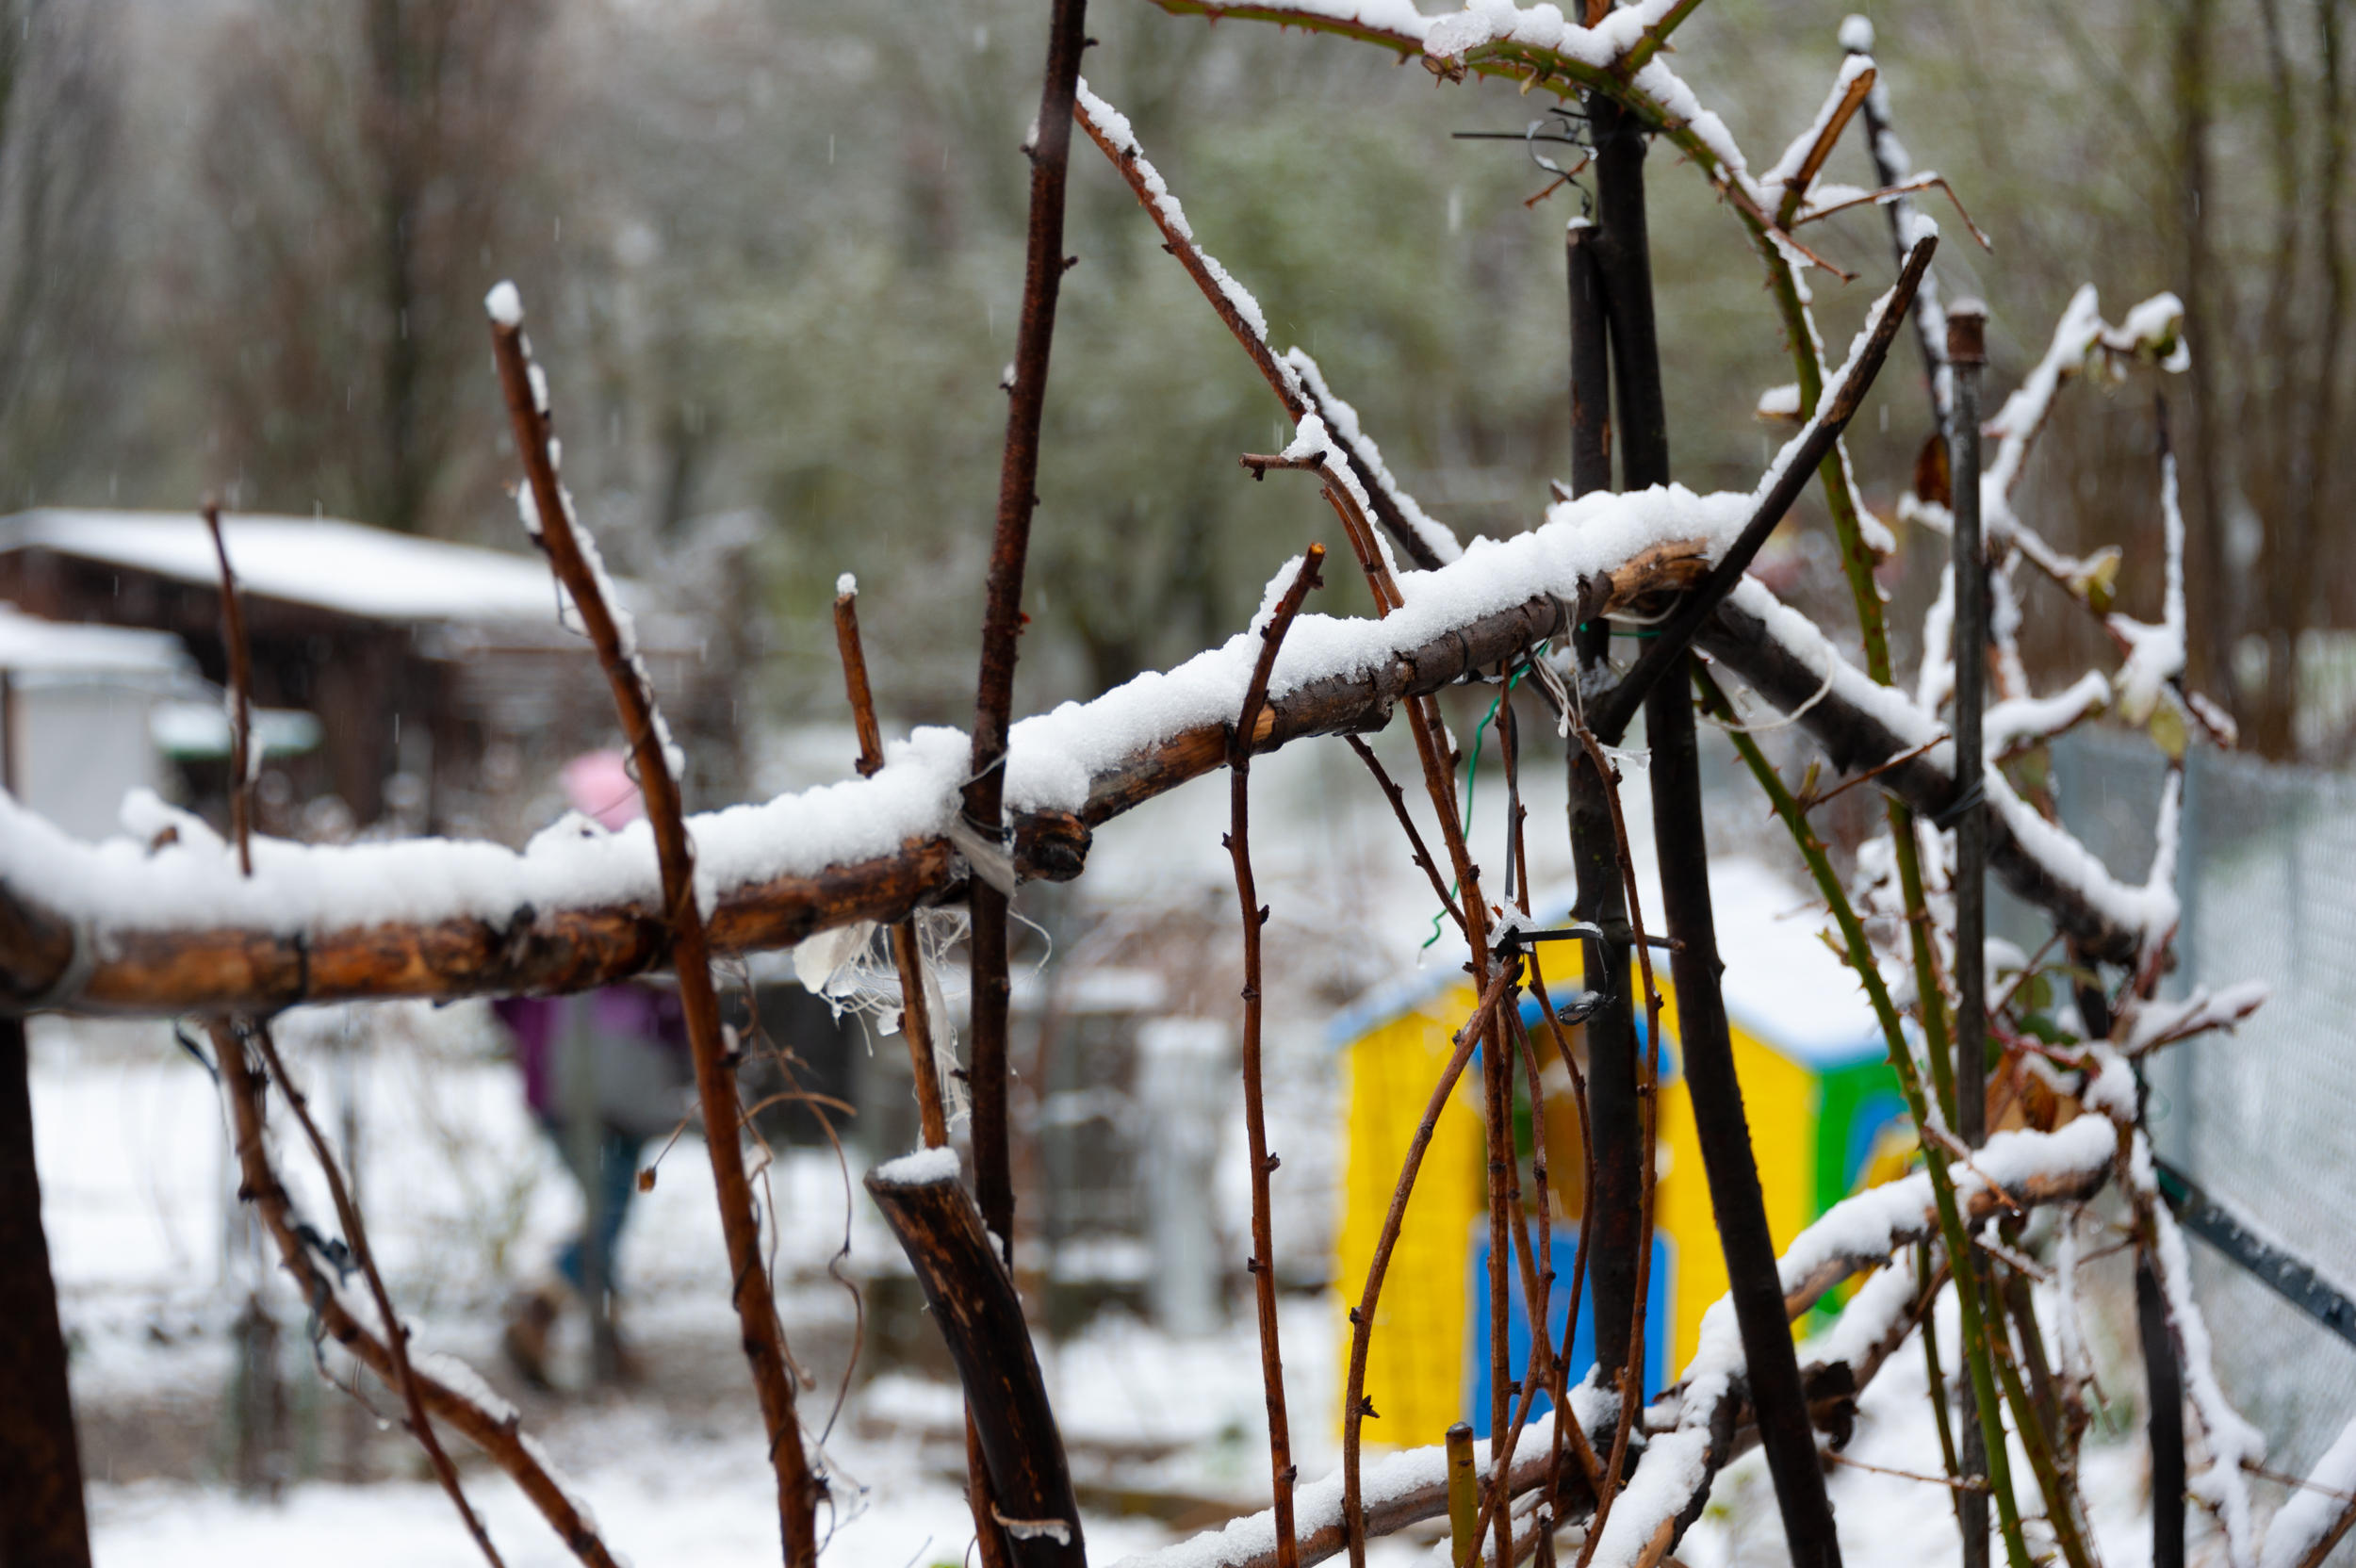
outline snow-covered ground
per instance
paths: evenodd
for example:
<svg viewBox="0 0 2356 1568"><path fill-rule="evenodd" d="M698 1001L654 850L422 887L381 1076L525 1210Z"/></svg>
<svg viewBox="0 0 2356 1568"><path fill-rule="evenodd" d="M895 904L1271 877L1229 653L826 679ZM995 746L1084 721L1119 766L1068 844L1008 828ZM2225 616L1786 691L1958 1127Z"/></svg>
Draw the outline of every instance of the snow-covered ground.
<svg viewBox="0 0 2356 1568"><path fill-rule="evenodd" d="M34 1104L48 1230L70 1342L100 1563L466 1563L474 1549L398 1430L372 1432L313 1371L297 1304L237 1217L218 1091L166 1025L41 1022L34 1026ZM571 1184L530 1117L484 1008L395 1005L294 1015L280 1034L333 1136L357 1106L362 1193L378 1255L423 1348L460 1355L515 1397L616 1548L640 1564L775 1562L775 1504L730 1314L708 1166L692 1139L669 1151L623 1246L624 1329L650 1376L627 1391L534 1396L515 1386L497 1349L510 1295L540 1276L576 1212ZM1284 1160L1279 1235L1313 1250L1328 1233L1336 1137L1325 1021L1364 988L1418 966L1454 966L1446 942L1426 951L1431 900L1371 783L1338 746L1286 751L1255 768L1255 857L1272 906L1271 1119ZM777 1265L790 1337L813 1376L803 1413L823 1440L833 1501L827 1560L859 1568L925 1568L968 1558L957 1394L937 1358L866 1364L833 1412L859 1323L850 1295L826 1269L849 1234L851 1275L895 1273L897 1252L865 1200L830 1154L792 1152L768 1171L775 1212L786 1218ZM1267 1504L1260 1363L1247 1312L1209 1337L1184 1341L1117 1311L1040 1352L1081 1492L1090 1556L1106 1563ZM1210 909L1187 1006L1232 1007L1232 872L1219 847L1226 791L1200 784L1155 802L1103 833L1086 883L1097 929L1119 929L1124 910ZM233 1325L257 1284L280 1321L294 1474L273 1501L231 1490ZM1936 1564L1957 1555L1943 1487L1843 1464L1830 1478L1849 1561ZM1306 1479L1337 1463L1336 1312L1328 1298L1299 1294L1282 1315L1296 1458ZM1866 1395L1850 1458L1918 1476L1939 1470L1919 1349L1909 1344ZM1773 1493L1756 1454L1731 1467L1677 1558L1693 1568L1779 1560ZM2084 1472L2106 1565L2148 1560L2146 1465L2137 1445L2090 1445ZM554 1564L569 1559L503 1477L469 1461L468 1486L510 1563ZM1535 884L1562 882L1559 767L1525 779ZM1237 1136L1210 1198L1224 1235L1240 1234L1245 1183ZM1492 743L1476 795L1475 847L1498 845L1504 803ZM301 1152L282 1136L282 1161L308 1215L328 1208ZM2102 1373L2125 1431L2141 1393L2115 1355ZM1383 1568L1430 1560L1431 1530L1377 1544ZM1787 916L1787 889L1729 860L1761 888L1746 919ZM1644 790L1627 792L1641 847ZM577 1334L561 1347L565 1370L582 1357Z"/></svg>

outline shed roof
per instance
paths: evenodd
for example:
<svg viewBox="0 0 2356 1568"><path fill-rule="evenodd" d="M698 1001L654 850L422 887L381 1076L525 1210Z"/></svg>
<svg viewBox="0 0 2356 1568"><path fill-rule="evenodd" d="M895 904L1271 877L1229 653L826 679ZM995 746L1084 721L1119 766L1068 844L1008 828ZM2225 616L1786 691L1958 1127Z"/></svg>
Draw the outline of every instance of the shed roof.
<svg viewBox="0 0 2356 1568"><path fill-rule="evenodd" d="M400 533L340 519L234 514L222 518L229 558L244 593L387 622L556 621L558 594L548 566L532 556ZM195 513L39 508L0 519L0 553L38 548L206 586L218 582L218 565L205 520ZM646 597L642 585L616 580L625 602L637 609Z"/></svg>
<svg viewBox="0 0 2356 1568"><path fill-rule="evenodd" d="M194 663L178 638L169 632L95 625L55 622L25 613L14 606L0 601L0 668L13 674L159 678L168 680L195 675Z"/></svg>

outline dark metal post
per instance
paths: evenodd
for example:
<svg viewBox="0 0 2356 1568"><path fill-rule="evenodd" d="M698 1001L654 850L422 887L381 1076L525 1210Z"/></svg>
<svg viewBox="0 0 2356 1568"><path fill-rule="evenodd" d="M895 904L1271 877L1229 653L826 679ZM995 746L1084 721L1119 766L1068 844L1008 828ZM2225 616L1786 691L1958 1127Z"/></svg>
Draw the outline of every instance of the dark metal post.
<svg viewBox="0 0 2356 1568"><path fill-rule="evenodd" d="M1585 946L1582 984L1605 999L1583 1025L1588 1055L1589 1114L1595 1132L1595 1189L1583 1194L1580 1225L1589 1237L1589 1293L1595 1361L1610 1384L1628 1364L1640 1236L1641 1138L1637 1052L1627 909L1606 780L1581 743L1569 746L1568 812L1578 887L1574 917L1605 930L1607 937ZM1569 293L1573 495L1580 496L1612 488L1612 399L1608 313L1598 228L1583 218L1567 227L1565 243ZM1601 620L1573 629L1572 645L1582 687L1594 674L1607 674L1610 629ZM1616 729L1597 739L1610 745L1623 738Z"/></svg>
<svg viewBox="0 0 2356 1568"><path fill-rule="evenodd" d="M1953 381L1949 438L1953 495L1954 723L1956 783L1955 953L1955 1076L1958 1137L1974 1149L1985 1140L1986 1065L1985 891L1988 841L1983 802L1985 767L1983 743L1987 629L1986 572L1981 525L1979 395L1985 354L1985 307L1964 300L1949 311L1947 351ZM1967 1568L1983 1568L1988 1560L1988 1495L1981 1492L1962 1493L1963 1560ZM1968 1478L1987 1473L1987 1440L1974 1408L1967 1407L1963 1418L1961 1462ZM1983 1259L1951 1260L1972 1274L1967 1285L1995 1306Z"/></svg>
<svg viewBox="0 0 2356 1568"><path fill-rule="evenodd" d="M1753 1398L1794 1568L1839 1568L1839 1547L1784 1307L1773 1238L1769 1231L1719 984L1689 656L1680 656L1653 689L1644 705L1659 861L1669 936L1678 943L1672 959L1687 1078L1746 1359ZM1598 96L1590 103L1596 152L1600 253L1612 338L1624 487L1634 490L1669 482L1665 407L1653 308L1644 182L1644 135L1620 109Z"/></svg>

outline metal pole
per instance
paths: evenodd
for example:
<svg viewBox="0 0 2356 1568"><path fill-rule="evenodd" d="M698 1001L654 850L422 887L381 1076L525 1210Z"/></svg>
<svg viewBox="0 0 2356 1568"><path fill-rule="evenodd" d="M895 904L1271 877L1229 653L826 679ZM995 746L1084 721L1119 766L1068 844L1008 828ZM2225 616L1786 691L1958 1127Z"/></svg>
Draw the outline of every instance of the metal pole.
<svg viewBox="0 0 2356 1568"><path fill-rule="evenodd" d="M1983 738L1987 632L1986 574L1980 499L1980 380L1985 362L1985 307L1975 301L1962 301L1949 312L1947 348L1953 381L1949 434L1953 496L1954 662L1954 738L1957 791L1954 825L1956 837L1955 973L1957 993L1954 1037L1957 1135L1968 1147L1979 1147L1986 1135L1986 871L1988 859ZM1985 1568L1988 1556L1987 1494L1982 1491L1962 1495L1963 1560L1967 1568ZM1988 1441L1974 1410L1966 1407L1962 1437L1962 1465L1968 1477L1986 1476ZM1987 1271L1977 1257L1952 1260L1960 1284L1988 1298Z"/></svg>

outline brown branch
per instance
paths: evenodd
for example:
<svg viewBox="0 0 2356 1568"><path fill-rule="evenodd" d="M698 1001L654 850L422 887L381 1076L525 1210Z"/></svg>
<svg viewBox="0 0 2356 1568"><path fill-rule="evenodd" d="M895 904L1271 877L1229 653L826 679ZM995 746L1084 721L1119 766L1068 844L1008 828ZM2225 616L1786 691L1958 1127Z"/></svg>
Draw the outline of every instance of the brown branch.
<svg viewBox="0 0 2356 1568"><path fill-rule="evenodd" d="M251 728L251 662L239 593L225 546L218 503L208 496L203 503L203 514L213 543L220 571L222 632L232 699L232 710L229 801L232 839L237 850L241 874L253 875L251 845L252 790Z"/></svg>
<svg viewBox="0 0 2356 1568"><path fill-rule="evenodd" d="M145 1014L237 1010L266 1012L304 1002L391 997L446 998L589 989L663 967L672 956L660 907L637 900L545 910L523 903L504 921L463 916L294 933L236 926L187 930L102 926L77 938L74 923L25 889L0 885L0 988L15 1007L73 1005L86 1011ZM1306 737L1381 730L1405 699L1437 690L1595 614L1609 614L1695 580L1707 562L1699 543L1661 545L1595 579L1578 603L1543 596L1448 630L1362 675L1315 680L1269 701L1254 731L1253 751L1268 752ZM962 897L967 875L945 837L922 836L888 855L722 889L706 928L713 950L732 954L791 946L822 930L864 920L890 923L920 906ZM1228 722L1187 728L1099 773L1081 814L1036 811L1015 821L1017 872L1024 877L1067 881L1080 871L1090 828L1226 763Z"/></svg>
<svg viewBox="0 0 2356 1568"><path fill-rule="evenodd" d="M1262 332L1247 320L1223 282L1226 270L1206 254L1173 217L1174 201L1159 172L1144 157L1133 136L1123 139L1106 124L1086 95L1073 103L1077 122L1121 174L1164 237L1164 249L1175 257L1279 400L1294 426L1311 412L1318 416L1343 454L1385 531L1418 567L1429 570L1443 564L1426 539L1414 527L1371 454L1343 433L1313 362L1305 378L1276 354ZM1269 466L1304 467L1316 465L1279 458L1245 457L1244 464L1259 478Z"/></svg>
<svg viewBox="0 0 2356 1568"><path fill-rule="evenodd" d="M759 1399L777 1483L785 1556L794 1568L814 1568L818 1548L815 1525L816 1484L802 1445L790 1357L761 1251L760 1220L744 1163L741 1103L712 983L707 927L696 900L694 857L662 719L633 640L606 601L603 573L574 527L570 499L558 482L543 379L536 375L520 329L521 310L509 285L493 293L492 338L518 451L525 465L539 541L596 648L630 743L659 859L669 947L690 1044L745 1353Z"/></svg>
<svg viewBox="0 0 2356 1568"><path fill-rule="evenodd" d="M1082 1526L1064 1451L1017 1290L958 1176L955 1158L942 1150L877 1167L864 1184L907 1256L957 1367L967 1396L972 1443L981 1454L989 1497L976 1499L976 1514L1003 1530L1005 1548L1020 1568L1081 1568L1086 1561Z"/></svg>
<svg viewBox="0 0 2356 1568"><path fill-rule="evenodd" d="M263 1087L230 1026L216 1021L210 1028L232 1122L233 1145L240 1172L239 1199L252 1204L277 1249L282 1265L319 1318L322 1330L389 1387L398 1385L393 1356L386 1344L351 1312L303 1234L289 1197L270 1165L264 1125ZM512 1409L493 1412L433 1375L412 1369L411 1381L427 1412L463 1434L512 1478L580 1560L593 1568L615 1568L615 1560L580 1507L534 1456Z"/></svg>
<svg viewBox="0 0 2356 1568"><path fill-rule="evenodd" d="M1072 116L1085 39L1085 0L1053 0L1039 114L1027 147L1031 174L1025 274L987 591L971 759L962 808L968 825L989 841L1002 841L1006 755L1030 526L1036 506L1040 431L1061 277L1068 264L1063 244ZM985 1222L1011 1255L1015 1223L1007 1110L1009 897L998 888L978 880L971 890L969 1074L975 1190Z"/></svg>
<svg viewBox="0 0 2356 1568"><path fill-rule="evenodd" d="M1251 1180L1253 1281L1268 1421L1279 1568L1298 1568L1292 1504L1297 1469L1292 1462L1277 1313L1269 1178L1278 1163L1268 1148L1262 1081L1262 936L1269 911L1259 904L1249 849L1250 736L1257 725L1280 646L1309 592L1318 585L1325 547L1313 542L1261 633L1262 643L1230 743L1231 831L1227 837L1239 899L1244 969L1241 1063Z"/></svg>
<svg viewBox="0 0 2356 1568"><path fill-rule="evenodd" d="M909 1054L924 1146L942 1147L948 1138L924 981L924 959L913 918L892 923L890 939L902 993L901 1025ZM858 769L862 776L873 776L884 764L882 740L869 681L856 608L856 588L846 577L834 603L834 618L847 694L860 743Z"/></svg>
<svg viewBox="0 0 2356 1568"><path fill-rule="evenodd" d="M1351 1337L1343 1417L1342 1494L1342 1538L1317 1552L1310 1540L1300 1543L1301 1561L1313 1562L1346 1545L1354 1565L1362 1564L1370 1522L1363 1501L1361 1450L1363 1420L1370 1412L1364 1393L1373 1328L1390 1257L1403 1223L1405 1210L1439 1119L1474 1049L1519 966L1510 963L1494 978L1455 1039L1455 1049L1434 1087L1405 1157L1370 1262L1359 1303L1350 1310Z"/></svg>
<svg viewBox="0 0 2356 1568"><path fill-rule="evenodd" d="M1888 185L1877 190L1863 193L1823 206L1809 206L1794 221L1794 226L1815 221L1863 204L1890 204L1915 191L1938 189L1946 194L1960 219L1984 252L1992 250L1991 242L1972 218L1948 180L1939 174L1928 172Z"/></svg>
<svg viewBox="0 0 2356 1568"><path fill-rule="evenodd" d="M335 1158L310 1112L306 1099L286 1070L266 1022L255 1021L246 1030L312 1148L352 1258L367 1282L384 1330L383 1343L391 1363L394 1385L407 1410L407 1423L426 1455L432 1469L484 1558L497 1568L502 1561L463 1490L457 1471L433 1429L408 1353L409 1330L397 1315L374 1257L364 1223ZM209 1030L218 1055L241 1051L237 1026L216 1023Z"/></svg>
<svg viewBox="0 0 2356 1568"><path fill-rule="evenodd" d="M1785 182L1786 189L1776 218L1777 226L1789 230L1805 203L1807 194L1841 137L1873 88L1877 71L1869 65L1851 78L1829 117L1824 122L1798 170Z"/></svg>
<svg viewBox="0 0 2356 1568"><path fill-rule="evenodd" d="M1355 734L1346 734L1342 737L1369 770L1384 795L1410 843L1413 862L1425 872L1440 905L1462 930L1465 918L1439 874L1429 848L1410 816L1402 792L1366 743Z"/></svg>
<svg viewBox="0 0 2356 1568"><path fill-rule="evenodd" d="M156 1016L188 1012L268 1012L306 1002L572 992L616 983L672 961L660 907L636 899L545 909L523 903L503 921L468 914L292 932L257 925L148 926L78 922L23 883L0 883L0 1007ZM1707 564L1700 545L1662 546L1597 577L1577 605L1544 596L1445 631L1363 676L1312 681L1270 702L1252 740L1256 753L1307 737L1381 730L1406 698L1435 691L1578 623L1640 607L1656 592L1692 583ZM945 837L915 836L890 854L721 889L707 926L715 952L741 953L789 947L820 931L864 919L888 924L918 907L961 897L966 874ZM1779 711L1792 712L1824 693L1797 720L1840 769L1863 769L1921 746L1924 734L1894 724L1884 707L1826 687L1820 649L1801 649L1749 609L1725 604L1696 643ZM1082 813L1030 812L1015 821L1015 862L1022 876L1068 881L1084 861L1088 829L1225 763L1227 724L1202 725L1125 757L1095 776ZM1992 824L1991 867L2015 895L2051 916L2094 959L2132 964L2143 933L2120 925L2073 880L2057 874L2012 838L2001 819ZM1914 809L1938 814L1954 801L1954 776L1929 755L1917 755L1890 769L1890 787ZM326 875L342 851L315 849Z"/></svg>

